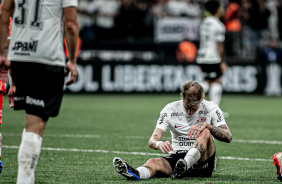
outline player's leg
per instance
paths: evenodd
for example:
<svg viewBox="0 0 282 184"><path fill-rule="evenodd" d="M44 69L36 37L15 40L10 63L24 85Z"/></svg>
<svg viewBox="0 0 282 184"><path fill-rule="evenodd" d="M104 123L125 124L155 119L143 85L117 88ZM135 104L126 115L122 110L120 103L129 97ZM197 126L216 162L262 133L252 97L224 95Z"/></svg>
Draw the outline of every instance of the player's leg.
<svg viewBox="0 0 282 184"><path fill-rule="evenodd" d="M18 170L17 183L24 183L22 182L31 183L35 183L35 171L37 163L40 153L42 142L42 138L43 134L47 121L38 116L30 114L26 114L25 125L25 132L24 134L23 132L22 139L18 153Z"/></svg>
<svg viewBox="0 0 282 184"><path fill-rule="evenodd" d="M180 178L184 177L184 176L188 169L189 169L193 166L201 165L206 162L211 157L212 157L215 152L215 147L212 136L209 130L208 129L204 129L196 140L194 144L194 148L191 148L183 159L179 159L177 163L176 164L173 176L173 178Z"/></svg>
<svg viewBox="0 0 282 184"><path fill-rule="evenodd" d="M173 174L173 171L171 166L169 162L165 159L161 157L158 158L150 159L141 167L144 167L148 169L150 173L150 177L152 178L158 175L158 174L162 176L169 176Z"/></svg>
<svg viewBox="0 0 282 184"><path fill-rule="evenodd" d="M211 82L209 79L209 77L210 67L208 65L204 64L200 64L199 67L202 72L204 79L204 81L202 82L200 82L200 84L203 88L206 94L207 93L209 92L209 90Z"/></svg>
<svg viewBox="0 0 282 184"><path fill-rule="evenodd" d="M134 180L147 179L155 177L158 174L162 176L169 176L173 174L173 171L168 161L162 158L158 158L150 159L142 166L141 166L136 169L135 169L130 166L123 160L121 158L115 157L113 161L114 166L118 173L125 177L129 180Z"/></svg>
<svg viewBox="0 0 282 184"><path fill-rule="evenodd" d="M220 78L217 78L211 83L210 88L209 95L209 99L214 102L219 106L221 101L222 95L222 91L223 91L221 83Z"/></svg>

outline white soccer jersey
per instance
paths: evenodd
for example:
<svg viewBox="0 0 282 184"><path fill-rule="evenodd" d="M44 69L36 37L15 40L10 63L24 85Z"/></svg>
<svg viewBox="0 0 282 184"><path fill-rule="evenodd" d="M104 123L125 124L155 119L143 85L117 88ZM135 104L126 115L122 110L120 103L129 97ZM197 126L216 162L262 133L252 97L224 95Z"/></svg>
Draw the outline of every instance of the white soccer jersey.
<svg viewBox="0 0 282 184"><path fill-rule="evenodd" d="M166 132L169 127L171 135L171 142L173 150L170 154L174 153L181 150L189 150L193 145L196 139L188 139L188 131L191 127L191 126L196 124L200 122L205 122L216 127L226 124L223 114L221 110L215 102L203 100L200 104L199 109L192 115L188 115L183 105L183 100L180 100L167 104L160 113L157 123L156 128L160 128Z"/></svg>
<svg viewBox="0 0 282 184"><path fill-rule="evenodd" d="M46 64L50 65L65 66L65 57L63 49L63 39L64 25L62 15L63 17L63 8L68 7L77 7L77 0L14 0L15 6L13 17L13 21L10 45L8 55L8 59L14 61L19 61L34 62Z"/></svg>
<svg viewBox="0 0 282 184"><path fill-rule="evenodd" d="M221 62L221 58L219 54L218 49L217 42L224 42L225 38L225 32L226 30L224 25L220 20L213 16L208 16L210 17L205 18L202 22L199 29L200 37L200 46L198 51L197 56L196 62L200 64L214 64L219 63Z"/></svg>

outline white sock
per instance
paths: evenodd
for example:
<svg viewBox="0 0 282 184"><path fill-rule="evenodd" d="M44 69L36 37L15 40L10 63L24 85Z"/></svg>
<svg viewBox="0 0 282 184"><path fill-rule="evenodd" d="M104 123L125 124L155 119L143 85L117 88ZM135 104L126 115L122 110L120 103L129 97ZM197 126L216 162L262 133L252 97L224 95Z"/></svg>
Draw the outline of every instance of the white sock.
<svg viewBox="0 0 282 184"><path fill-rule="evenodd" d="M22 139L18 153L18 167L17 184L34 184L35 182L35 171L40 152L42 143L42 138L37 134L30 132L25 132L23 135Z"/></svg>
<svg viewBox="0 0 282 184"><path fill-rule="evenodd" d="M26 128L24 128L22 134L22 140L23 138L23 137L26 132Z"/></svg>
<svg viewBox="0 0 282 184"><path fill-rule="evenodd" d="M190 149L184 158L185 162L186 160L187 165L187 169L188 169L194 165L201 157L200 151L198 149L194 148L193 148L191 149Z"/></svg>
<svg viewBox="0 0 282 184"><path fill-rule="evenodd" d="M149 179L150 177L150 172L148 168L141 166L143 167L139 167L135 170L139 171L140 179Z"/></svg>
<svg viewBox="0 0 282 184"><path fill-rule="evenodd" d="M208 94L209 88L210 87L208 82L204 81L205 82L201 82L200 84L203 88L206 94L207 92Z"/></svg>
<svg viewBox="0 0 282 184"><path fill-rule="evenodd" d="M220 104L221 99L222 95L222 85L218 83L212 83L210 87L209 98L210 100L214 102L219 106Z"/></svg>

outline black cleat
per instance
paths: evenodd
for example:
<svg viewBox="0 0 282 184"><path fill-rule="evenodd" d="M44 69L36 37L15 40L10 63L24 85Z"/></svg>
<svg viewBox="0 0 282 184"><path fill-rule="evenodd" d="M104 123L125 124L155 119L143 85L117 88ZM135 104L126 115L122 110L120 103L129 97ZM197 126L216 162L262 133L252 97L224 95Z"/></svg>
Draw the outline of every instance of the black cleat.
<svg viewBox="0 0 282 184"><path fill-rule="evenodd" d="M183 159L179 159L176 164L175 167L174 174L172 175L172 179L182 179L184 176L187 170L187 164L185 160Z"/></svg>
<svg viewBox="0 0 282 184"><path fill-rule="evenodd" d="M140 180L139 173L139 172L127 164L125 161L118 157L115 157L113 160L113 164L117 172L128 179L129 180Z"/></svg>

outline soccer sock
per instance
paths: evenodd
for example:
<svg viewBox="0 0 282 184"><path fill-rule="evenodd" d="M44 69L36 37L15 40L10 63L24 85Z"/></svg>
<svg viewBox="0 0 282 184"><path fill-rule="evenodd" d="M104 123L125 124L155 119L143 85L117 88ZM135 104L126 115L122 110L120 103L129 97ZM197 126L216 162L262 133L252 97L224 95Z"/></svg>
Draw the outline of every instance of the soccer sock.
<svg viewBox="0 0 282 184"><path fill-rule="evenodd" d="M201 82L200 84L203 88L206 94L207 92L208 94L209 88L210 87L208 82L204 81L205 82Z"/></svg>
<svg viewBox="0 0 282 184"><path fill-rule="evenodd" d="M186 160L187 165L187 169L188 169L194 165L201 157L200 151L196 148L191 148L193 149L190 149L184 158L185 162Z"/></svg>
<svg viewBox="0 0 282 184"><path fill-rule="evenodd" d="M210 89L209 96L210 100L214 102L219 106L220 104L221 99L222 95L222 85L218 83L212 83Z"/></svg>
<svg viewBox="0 0 282 184"><path fill-rule="evenodd" d="M30 132L25 132L22 138L22 139L18 154L18 170L17 183L20 184L28 184L35 183L35 171L40 152L42 143L42 138L37 134Z"/></svg>
<svg viewBox="0 0 282 184"><path fill-rule="evenodd" d="M147 168L142 166L143 167L138 167L136 170L138 171L140 176L139 175L140 179L146 179L150 178L150 172Z"/></svg>
<svg viewBox="0 0 282 184"><path fill-rule="evenodd" d="M26 128L24 128L22 133L22 137L21 137L23 140L23 137L26 132Z"/></svg>

